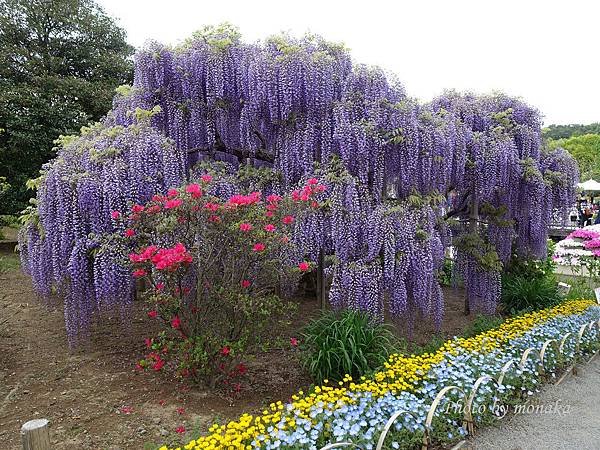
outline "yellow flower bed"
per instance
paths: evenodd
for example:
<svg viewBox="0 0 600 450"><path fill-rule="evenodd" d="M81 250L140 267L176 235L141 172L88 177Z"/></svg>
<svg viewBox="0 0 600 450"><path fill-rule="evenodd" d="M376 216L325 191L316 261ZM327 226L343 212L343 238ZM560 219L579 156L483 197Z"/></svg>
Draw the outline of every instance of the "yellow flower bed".
<svg viewBox="0 0 600 450"><path fill-rule="evenodd" d="M359 392L371 393L375 398L390 393L395 394L402 391L413 392L419 387L425 375L433 365L441 362L447 354L456 354L460 349L485 353L503 346L532 328L557 316L579 314L596 303L590 300L573 300L551 308L508 319L498 327L470 338L461 338L445 342L436 352L419 355L392 355L382 370L369 379L363 377L356 382L348 375L336 385L331 386L326 382L324 386L316 387L312 393L306 395L301 391L292 398L292 406L296 417L308 418L311 408L318 404L327 404L332 410L355 401L350 395ZM280 429L284 430L295 426L295 420L291 417L287 418L283 426L278 428L284 412L284 403L278 402L273 404L259 415L243 414L238 421L232 421L224 425L213 425L209 430L210 434L192 441L183 447L174 450L227 449L252 449L248 443L262 435L273 435ZM270 433L266 432L269 427L275 428ZM166 445L159 450L170 450Z"/></svg>

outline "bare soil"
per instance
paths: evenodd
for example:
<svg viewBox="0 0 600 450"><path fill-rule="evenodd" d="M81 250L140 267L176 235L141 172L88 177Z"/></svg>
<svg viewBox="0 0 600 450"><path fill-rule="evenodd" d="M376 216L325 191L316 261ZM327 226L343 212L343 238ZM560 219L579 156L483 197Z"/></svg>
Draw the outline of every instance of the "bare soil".
<svg viewBox="0 0 600 450"><path fill-rule="evenodd" d="M104 315L95 326L89 342L72 352L68 347L60 302L54 305L43 304L34 293L29 278L17 269L10 269L0 276L0 450L21 448L19 430L24 422L37 418L50 419L53 449L153 449L164 443L183 443L204 431L213 423L235 418L243 412L257 412L275 400L289 400L292 394L310 385L311 380L301 368L296 349L283 345L255 356L248 364L249 369L247 386L236 399L188 385L159 373L141 373L135 370L135 364L144 354L144 338L152 336L157 323L148 318L141 302L134 302L128 327L124 327L118 316ZM463 302L462 291L445 289L446 315L443 327L438 334L443 337L459 334L472 319L462 314ZM295 334L307 320L319 311L316 300L301 300L298 318L289 331L289 336L282 336L283 343ZM413 337L417 343L427 342L435 331L430 323L419 320ZM182 426L187 430L183 434L174 431ZM16 256L1 255L8 259Z"/></svg>

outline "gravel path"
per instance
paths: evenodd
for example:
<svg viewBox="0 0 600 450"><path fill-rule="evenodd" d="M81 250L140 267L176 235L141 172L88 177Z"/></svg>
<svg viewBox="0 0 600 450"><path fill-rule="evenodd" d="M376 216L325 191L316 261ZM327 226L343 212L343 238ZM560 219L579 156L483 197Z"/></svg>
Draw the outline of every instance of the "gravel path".
<svg viewBox="0 0 600 450"><path fill-rule="evenodd" d="M578 376L570 376L557 386L547 385L532 401L548 408L548 413L513 414L498 422L498 426L481 430L479 435L465 445L463 449L488 450L556 450L560 449L579 450L600 450L600 356L591 363L580 368Z"/></svg>

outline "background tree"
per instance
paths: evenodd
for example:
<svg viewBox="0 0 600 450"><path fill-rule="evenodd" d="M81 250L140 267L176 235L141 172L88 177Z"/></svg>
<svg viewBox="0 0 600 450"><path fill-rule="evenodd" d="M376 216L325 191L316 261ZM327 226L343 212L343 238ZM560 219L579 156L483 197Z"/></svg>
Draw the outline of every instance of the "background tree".
<svg viewBox="0 0 600 450"><path fill-rule="evenodd" d="M99 120L111 107L114 90L118 85L131 81L132 65L130 58L133 48L126 43L126 33L95 2L87 0L0 0L0 111L0 166L11 187L0 207L0 214L14 213L24 208L29 196L24 181L35 176L42 165L54 155L53 142L59 135L73 132L89 122Z"/></svg>
<svg viewBox="0 0 600 450"><path fill-rule="evenodd" d="M554 148L561 147L567 150L577 161L581 175L581 180L586 180L591 178L596 180L600 180L600 134L586 134L581 136L575 136L565 139L549 140L548 144L550 148Z"/></svg>
<svg viewBox="0 0 600 450"><path fill-rule="evenodd" d="M600 134L600 123L597 122L586 125L579 124L559 125L550 125L542 130L543 136L547 139L564 139L573 136L581 136L587 134Z"/></svg>

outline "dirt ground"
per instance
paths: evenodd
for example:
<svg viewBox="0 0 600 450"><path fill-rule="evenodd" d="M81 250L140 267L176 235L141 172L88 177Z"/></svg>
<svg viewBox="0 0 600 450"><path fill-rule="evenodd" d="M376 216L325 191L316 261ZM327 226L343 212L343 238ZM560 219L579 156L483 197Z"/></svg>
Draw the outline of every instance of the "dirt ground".
<svg viewBox="0 0 600 450"><path fill-rule="evenodd" d="M191 388L162 374L136 372L134 364L144 353L144 338L152 335L154 322L147 317L141 303L134 303L131 325L124 330L118 317L103 317L101 326L96 326L90 342L75 351L68 350L61 305L44 305L35 296L29 278L15 268L0 275L0 450L21 449L19 429L24 422L37 418L50 419L53 449L155 449L160 444L185 442L215 422L235 418L243 412L259 411L272 401L289 399L292 394L310 385L310 378L303 372L294 349L273 349L249 362L249 384L238 399L234 401L196 387ZM471 319L462 315L462 292L446 289L446 317L441 334L448 336L460 333ZM303 300L292 333L317 312L317 301ZM415 328L414 340L424 342L431 338L434 326L420 322ZM175 431L182 426L187 430L182 434Z"/></svg>

